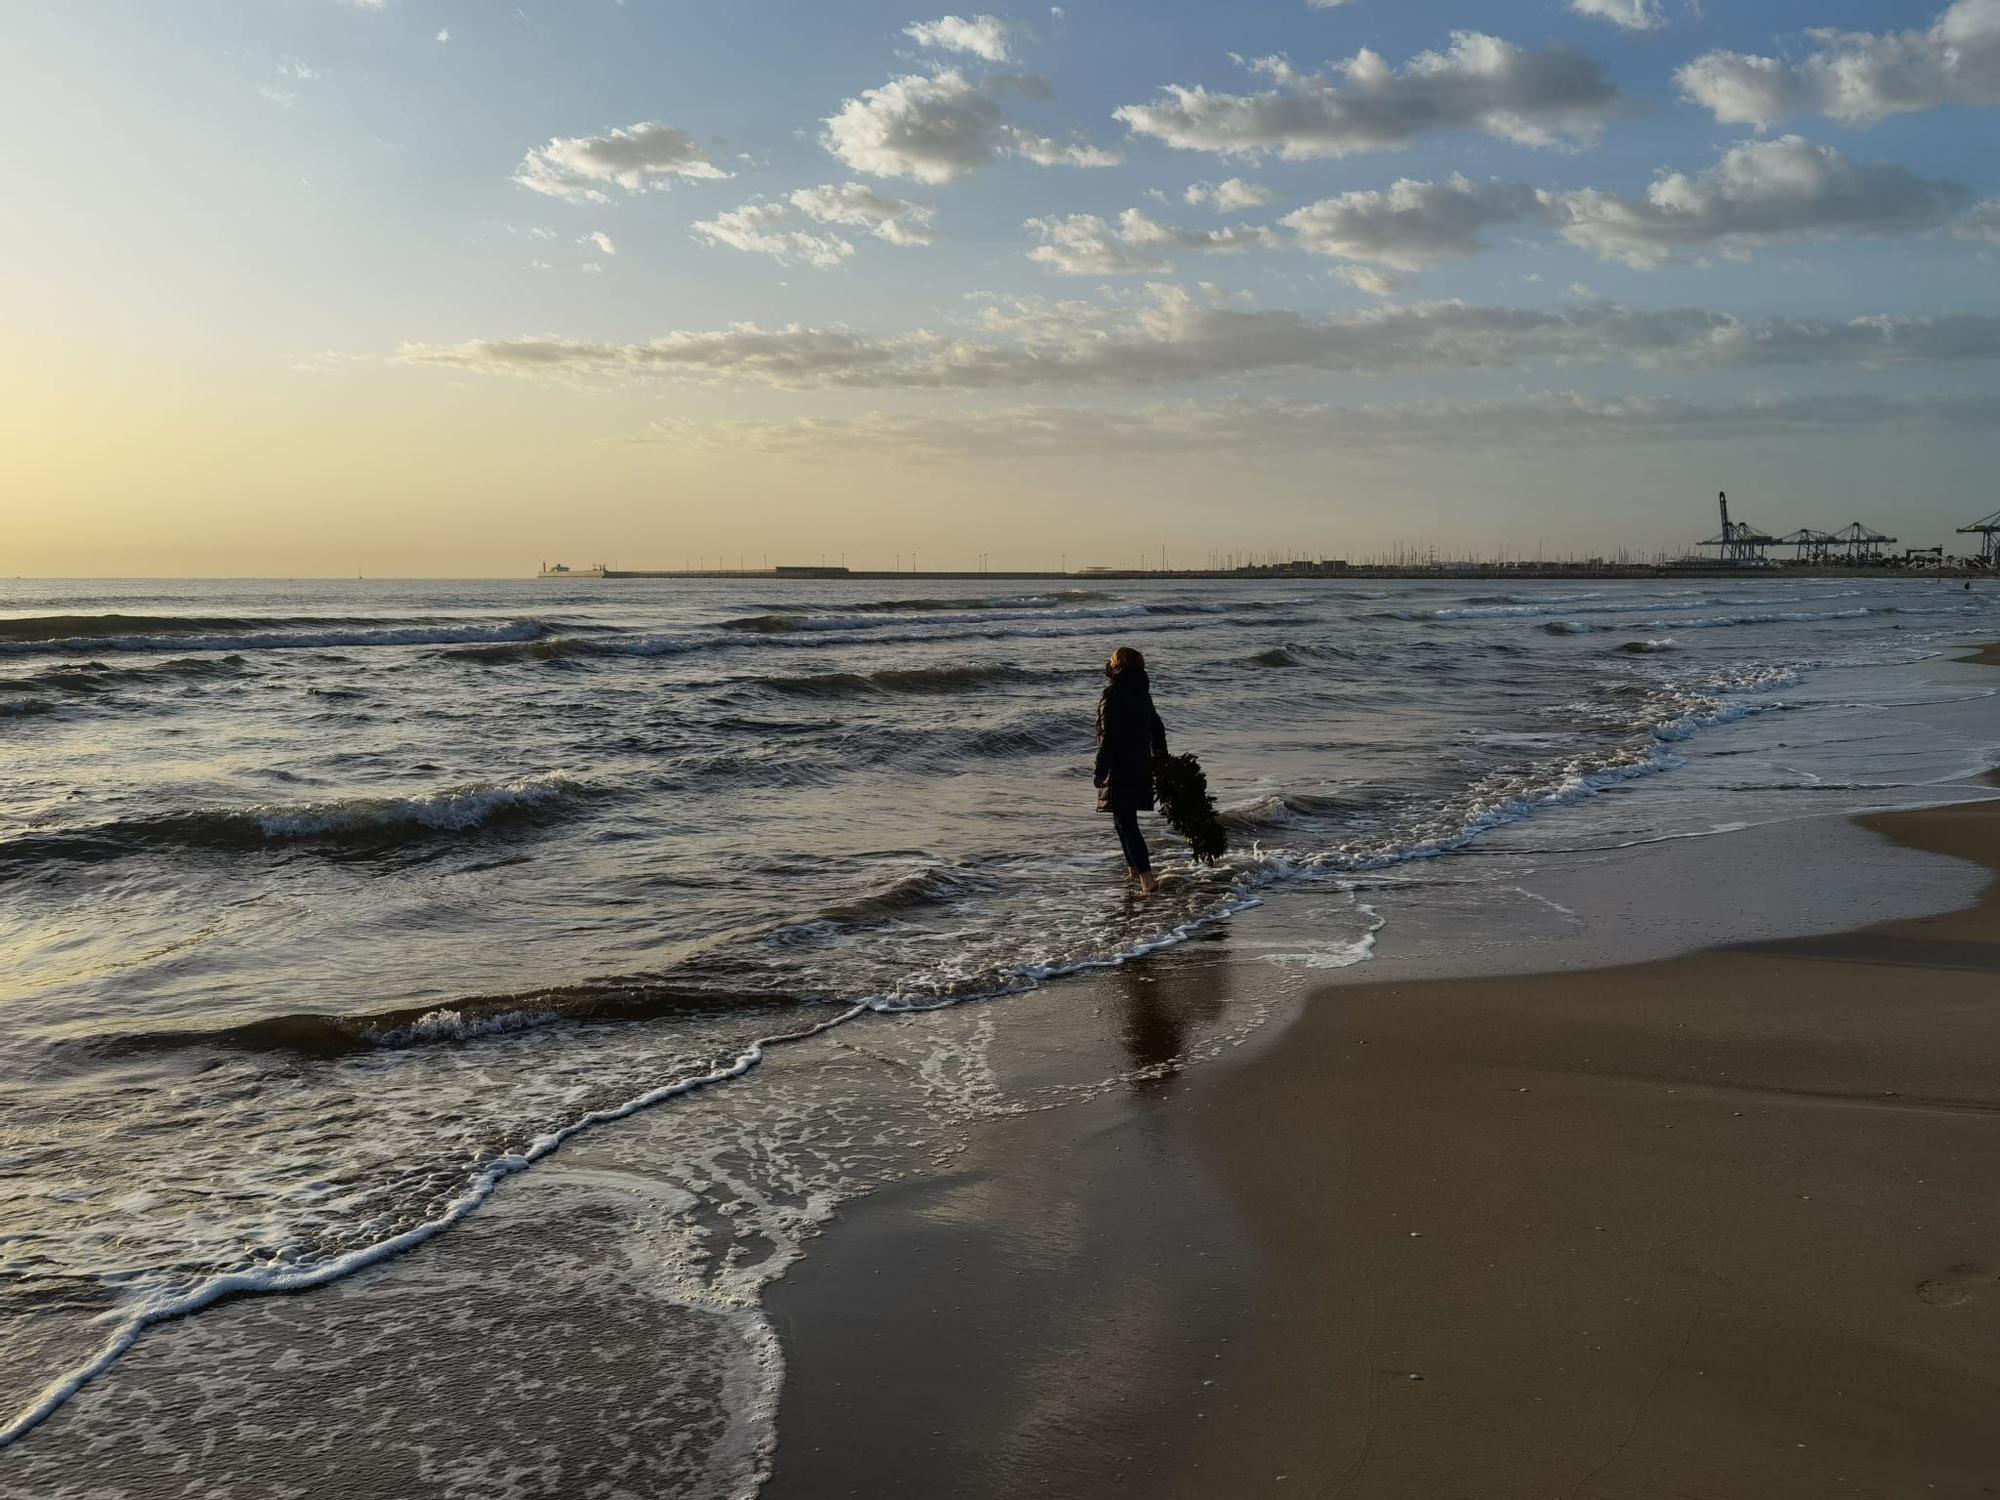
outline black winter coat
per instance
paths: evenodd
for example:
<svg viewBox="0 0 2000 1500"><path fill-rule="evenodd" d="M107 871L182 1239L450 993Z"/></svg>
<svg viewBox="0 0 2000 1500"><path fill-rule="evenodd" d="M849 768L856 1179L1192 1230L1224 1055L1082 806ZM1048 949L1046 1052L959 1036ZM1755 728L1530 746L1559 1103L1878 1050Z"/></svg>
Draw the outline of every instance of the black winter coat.
<svg viewBox="0 0 2000 1500"><path fill-rule="evenodd" d="M1103 692L1096 711L1097 750L1094 775L1100 810L1151 809L1155 804L1152 769L1153 758L1168 753L1164 726L1151 701L1149 680L1144 672L1128 670L1113 677Z"/></svg>

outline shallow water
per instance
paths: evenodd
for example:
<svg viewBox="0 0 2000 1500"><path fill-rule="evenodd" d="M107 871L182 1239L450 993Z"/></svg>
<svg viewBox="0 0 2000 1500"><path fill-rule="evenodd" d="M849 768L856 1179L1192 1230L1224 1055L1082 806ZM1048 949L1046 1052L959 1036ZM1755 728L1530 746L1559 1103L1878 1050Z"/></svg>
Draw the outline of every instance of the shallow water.
<svg viewBox="0 0 2000 1500"><path fill-rule="evenodd" d="M1551 840L1640 843L1757 821L1921 799L1993 762L1991 713L1941 732L1936 704L1989 690L1892 670L2000 627L1994 593L1920 580L1757 580L1558 584L1101 584L626 582L0 585L0 1180L0 1427L20 1431L165 1313L202 1307L225 1291L327 1284L474 1211L493 1187L594 1123L642 1108L685 1112L690 1192L704 1201L678 1284L740 1309L838 1197L867 1183L883 1131L786 1155L805 1106L758 1084L765 1039L820 1034L856 1015L1022 992L1060 974L1177 942L1261 898L1310 891L1316 940L1286 963L1349 966L1395 936L1390 907L1445 852L1528 855ZM1090 718L1103 655L1118 642L1145 648L1174 748L1200 753L1239 847L1215 869L1175 868L1159 901L1133 903L1089 786ZM724 1211L694 1159L718 1138L771 1143L754 1210ZM942 1097L978 1104L977 1058L926 1052L907 1068ZM1454 881L1505 883L1518 860L1451 860Z"/></svg>

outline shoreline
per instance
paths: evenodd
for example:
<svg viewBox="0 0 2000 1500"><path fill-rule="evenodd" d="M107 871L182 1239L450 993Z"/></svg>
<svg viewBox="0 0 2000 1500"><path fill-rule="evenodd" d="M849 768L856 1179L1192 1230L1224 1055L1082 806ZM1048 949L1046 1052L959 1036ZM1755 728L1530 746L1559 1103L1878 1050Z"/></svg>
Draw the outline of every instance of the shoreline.
<svg viewBox="0 0 2000 1500"><path fill-rule="evenodd" d="M986 1135L956 1173L848 1205L824 1239L769 1295L788 1361L771 1498L874 1492L1227 1497L1262 1492L1403 1497L1983 1494L2000 1470L1989 1414L2000 1395L2000 1230L1983 1202L1999 1165L2000 801L1972 801L1841 819L1901 848L1983 865L1988 878L1973 904L1816 937L1761 940L1630 964L1472 977L1373 979L1346 969L1234 1060L1123 1111L1070 1109ZM1169 1004L1195 1004L1204 972L1168 961L1151 966ZM1803 904L1783 926L1817 930ZM1959 659L2000 664L1993 646Z"/></svg>
<svg viewBox="0 0 2000 1500"><path fill-rule="evenodd" d="M1710 1171L1733 1136L1685 1134L1654 1093L1696 1091L1660 1072L1539 1066L1551 1079L1590 1082L1600 1121L1537 1075L1524 1096L1462 1086L1469 1069L1528 1068L1517 1054L1534 1039L1571 1048L1595 1026L1740 1079L1758 1066L1826 1063L1869 1017L1778 1007L1767 1033L1668 1023L1630 1001L1551 1004L1543 988L1710 959L1696 945L1735 940L1722 958L1869 984L1932 969L1992 988L1965 948L1991 939L1927 911L1974 911L1969 865L1889 846L1847 816L1816 815L1637 843L1517 839L1505 903L1443 861L1399 890L1390 950L1357 964L1349 937L1361 893L1304 888L1139 961L985 1005L885 1017L767 1060L755 1075L574 1141L450 1233L306 1297L241 1297L157 1329L0 1466L25 1500L156 1496L172 1467L198 1464L206 1484L308 1494L334 1473L358 1500L385 1500L507 1469L536 1493L750 1493L774 1451L766 1494L1199 1495L1326 1489L1351 1468L1357 1494L1558 1494L1508 1468L1552 1451L1549 1431L1490 1405L1519 1385L1475 1335L1518 1349L1584 1307L1614 1332L1635 1222L1673 1218L1671 1204L1621 1202L1579 1246L1527 1239L1491 1217L1463 1244L1432 1227L1356 1247L1380 1184L1334 1178L1343 1161L1375 1165L1398 1192L1445 1184L1439 1221L1503 1186L1585 1213L1587 1183L1531 1175L1574 1158L1597 1167L1613 1139L1695 1141ZM1386 1277L1417 1246L1441 1257L1390 1312L1448 1318L1484 1387L1430 1349L1416 1368L1335 1302ZM1382 1387L1455 1402L1411 1441L1479 1447L1491 1460L1475 1477L1398 1473L1391 1426L1346 1449ZM1821 1237L1753 1223L1763 1306L1784 1303L1786 1273L1832 1286ZM1981 1241L1921 1280L1985 1358L1984 1282L1951 1269L1989 1264ZM1401 1038L1400 1072L1360 1070L1357 1048L1315 1069L1301 1043L1369 1003L1368 1050ZM1823 1157L1805 1125L1843 1108L1825 1082L1775 1091L1786 1150ZM1554 1384L1535 1405L1623 1388L1567 1345L1541 1361ZM1931 1049L1973 1076L1935 1098L1976 1101L1991 1057L1950 1037ZM1495 1327L1492 1310L1548 1284L1563 1295L1524 1332ZM1832 952L1888 917L1925 951ZM693 1251L732 1248L714 1285L690 1283ZM1949 806L1905 811L1941 837L1970 826ZM1598 1442L1608 1421L1569 1411L1565 1442ZM1684 1183L1676 1159L1638 1162L1639 1182ZM1978 1203L1989 1164L1970 1150L1962 1201ZM1756 1493L1825 1493L1760 1471ZM1868 1121L1902 1123L1911 1105L1870 1101ZM1623 1259L1609 1271L1591 1262L1615 1231ZM1611 1192L1635 1180L1631 1158L1605 1169ZM1897 1246L1872 1232L1855 1241L1880 1258ZM1644 1265L1649 1290L1686 1268ZM1581 1494L1653 1495L1647 1483ZM1295 1322L1313 1336L1273 1347Z"/></svg>
<svg viewBox="0 0 2000 1500"><path fill-rule="evenodd" d="M1265 1249L1254 1353L1175 1493L1228 1495L1289 1471L1315 1492L1389 1495L1986 1493L2000 1466L1990 1415L2000 1390L2000 1238L1984 1198L2000 1162L2000 1007L2000 879L1970 908L1829 937L1761 942L1628 967L1518 977L1352 985L1321 994L1271 1057L1205 1097L1208 1156ZM1861 825L1908 846L2000 869L2000 802L1864 816Z"/></svg>

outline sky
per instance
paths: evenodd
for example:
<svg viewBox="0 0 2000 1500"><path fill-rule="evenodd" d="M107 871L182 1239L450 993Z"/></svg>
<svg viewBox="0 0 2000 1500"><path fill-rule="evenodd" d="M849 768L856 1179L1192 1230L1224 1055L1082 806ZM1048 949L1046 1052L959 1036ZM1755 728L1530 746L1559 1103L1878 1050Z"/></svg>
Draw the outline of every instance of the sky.
<svg viewBox="0 0 2000 1500"><path fill-rule="evenodd" d="M1458 0L1097 0L958 13L875 0L0 0L0 576L522 576L546 561L634 568L843 561L854 567L1199 564L1222 552L1367 557L1398 546L1513 557L1674 553L1714 532L1713 494L1770 532L1862 521L1926 547L2000 504L2000 0Z"/></svg>

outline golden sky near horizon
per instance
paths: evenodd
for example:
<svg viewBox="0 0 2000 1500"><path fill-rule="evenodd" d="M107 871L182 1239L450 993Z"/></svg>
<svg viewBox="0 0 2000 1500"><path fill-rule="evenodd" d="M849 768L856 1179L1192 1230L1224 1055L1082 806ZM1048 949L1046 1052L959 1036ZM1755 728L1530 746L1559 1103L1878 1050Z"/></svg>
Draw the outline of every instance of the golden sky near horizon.
<svg viewBox="0 0 2000 1500"><path fill-rule="evenodd" d="M1400 545L1456 554L1654 555L1709 535L1718 487L1770 531L1864 520L1925 546L1997 503L2000 191L1982 133L2000 96L2000 0L1960 0L1933 13L1852 0L1826 12L1850 30L1815 42L1775 3L1713 17L1640 3L1535 9L1514 0L1457 18L1274 1L1220 10L1184 2L938 21L880 4L685 13L654 5L491 12L448 0L312 0L252 10L214 0L143 12L86 0L13 10L0 79L0 180L12 221L0 254L1 574L522 576L542 561L658 568L728 558L1024 569L1271 550L1363 558ZM1917 72L1904 93L1815 95L1825 67L1866 70L1890 55ZM1360 123L1353 90L1372 67L1375 111Z"/></svg>

